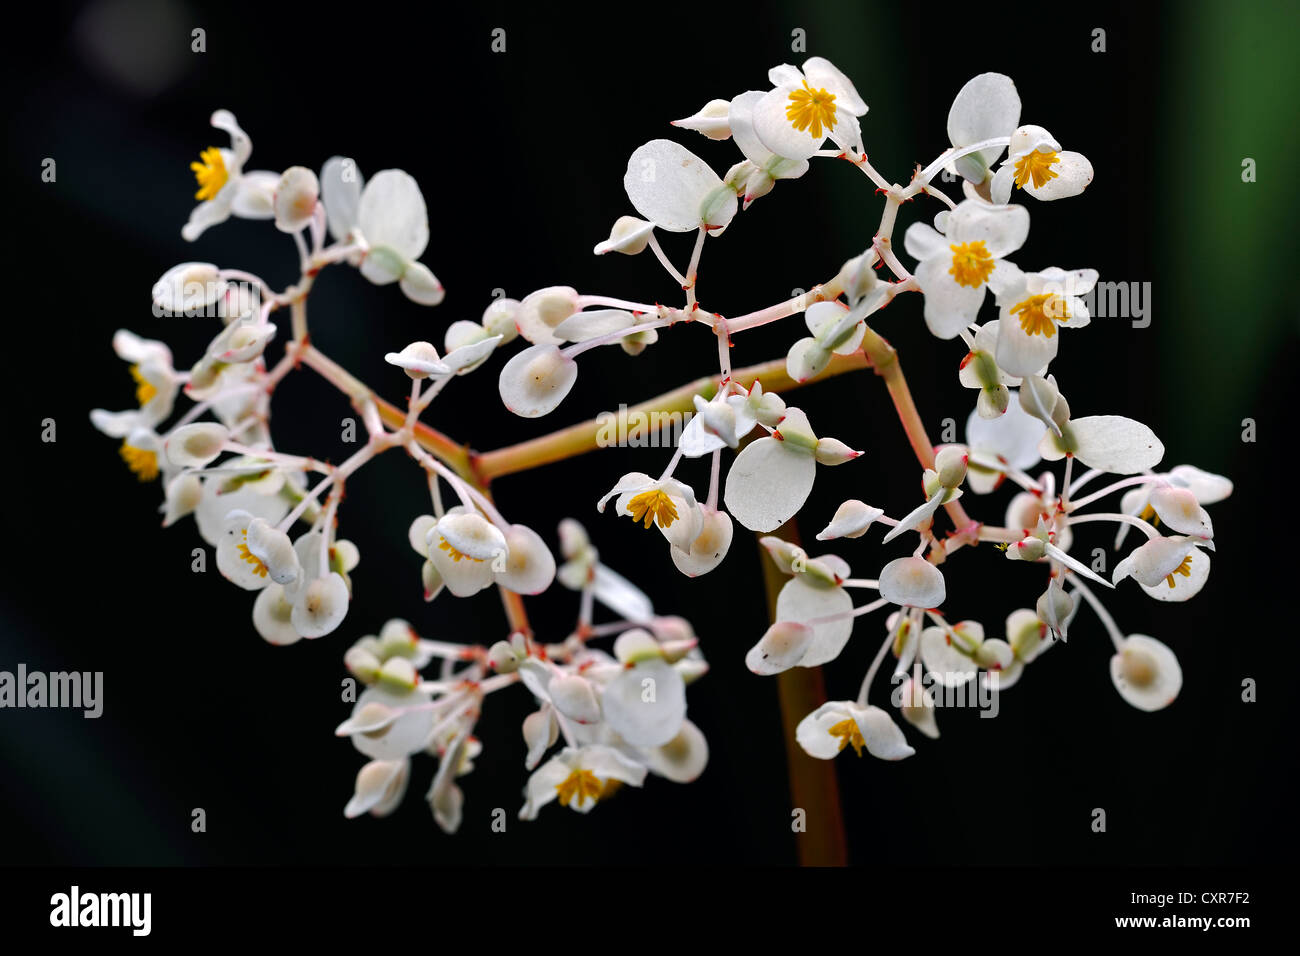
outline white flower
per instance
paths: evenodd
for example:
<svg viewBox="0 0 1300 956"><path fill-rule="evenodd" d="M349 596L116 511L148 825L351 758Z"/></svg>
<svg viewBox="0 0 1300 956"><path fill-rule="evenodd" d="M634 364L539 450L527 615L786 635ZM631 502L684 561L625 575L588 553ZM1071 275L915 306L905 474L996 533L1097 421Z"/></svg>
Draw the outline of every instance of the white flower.
<svg viewBox="0 0 1300 956"><path fill-rule="evenodd" d="M837 555L827 554L811 559L799 551L786 571L794 576L779 591L774 617L779 624L806 625L810 633L788 628L771 628L747 658L751 670L760 669L773 673L791 666L814 667L834 660L847 644L853 628L853 602L849 592L840 585L851 577L850 565ZM760 541L771 551L784 542L766 537ZM796 656L795 647L803 647Z"/></svg>
<svg viewBox="0 0 1300 956"><path fill-rule="evenodd" d="M999 671L1011 666L1015 654L1009 644L1001 639L985 640L983 627L978 621L966 620L951 626L936 626L923 629L920 638L918 652L922 662L936 684L946 687L957 687L972 679L981 669Z"/></svg>
<svg viewBox="0 0 1300 956"><path fill-rule="evenodd" d="M997 293L997 301L1001 309L997 337L996 355L997 365L1008 374L1016 376L1037 375L1056 357L1059 344L1058 331L1063 328L1078 329L1087 326L1090 320L1086 305L1080 297L1092 290L1098 278L1097 271L1090 269L1068 271L1053 267L1042 271L1009 275L1006 282Z"/></svg>
<svg viewBox="0 0 1300 956"><path fill-rule="evenodd" d="M1188 600L1200 591L1206 582L1210 569L1210 558L1202 549L1206 547L1213 548L1213 542L1205 538L1190 536L1160 537L1156 536L1137 548L1117 564L1113 573L1114 584L1132 576L1148 595L1162 601L1177 602Z"/></svg>
<svg viewBox="0 0 1300 956"><path fill-rule="evenodd" d="M832 759L850 745L859 757L865 748L868 753L880 759L897 760L911 756L915 752L889 714L877 706L862 706L852 701L829 701L802 719L796 729L796 739L806 753L818 759Z"/></svg>
<svg viewBox="0 0 1300 956"><path fill-rule="evenodd" d="M1024 207L1011 205L993 206L978 200L966 200L948 216L944 235L925 223L914 223L905 234L905 249L920 262L914 274L925 297L924 316L930 331L940 339L950 339L958 335L973 322L989 287L997 294L1016 278L1017 272L1002 260L1022 246L1028 235L1030 217Z"/></svg>
<svg viewBox="0 0 1300 956"><path fill-rule="evenodd" d="M1233 484L1229 479L1189 465L1178 465L1168 472L1154 476L1162 481L1142 484L1126 492L1121 501L1120 511L1126 514L1164 521L1177 532L1212 536L1196 529L1203 523L1210 530L1208 513L1202 507L1225 499L1232 494ZM1121 522L1114 545L1118 549L1133 526ZM1172 522L1180 522L1181 515L1192 519L1181 528ZM1180 491L1190 492L1191 498L1178 493ZM1193 504L1201 506L1200 510L1192 508ZM1156 489L1163 489L1159 495L1155 495Z"/></svg>
<svg viewBox="0 0 1300 956"><path fill-rule="evenodd" d="M1021 102L1013 81L1005 75L990 72L978 75L967 82L955 97L948 114L947 127L950 143L958 148L997 138L1010 136L1019 122ZM953 165L955 171L971 183L980 184L988 178L990 169L1006 147L993 147L958 158Z"/></svg>
<svg viewBox="0 0 1300 956"><path fill-rule="evenodd" d="M690 542L689 550L683 550L675 546L670 548L670 555L676 567L688 577L696 577L709 572L720 564L728 552L733 538L734 530L730 516L725 512L702 505L700 509L701 519L701 530L695 539Z"/></svg>
<svg viewBox="0 0 1300 956"><path fill-rule="evenodd" d="M320 188L316 173L304 167L294 166L284 171L279 180L273 198L273 210L277 229L289 233L296 233L307 227L316 215Z"/></svg>
<svg viewBox="0 0 1300 956"><path fill-rule="evenodd" d="M994 319L978 327L974 335L970 350L959 366L959 383L968 388L979 389L975 411L983 419L995 419L1006 412L1009 402L1009 387L1020 384L1019 378L1008 375L999 368L995 358L999 320Z"/></svg>
<svg viewBox="0 0 1300 956"><path fill-rule="evenodd" d="M777 156L797 160L812 157L829 136L841 149L861 152L861 133L858 117L865 115L868 109L851 82L825 58L813 57L804 62L802 72L790 64L782 65L769 70L769 79L774 88L757 100L752 107L754 130L762 144Z"/></svg>
<svg viewBox="0 0 1300 956"><path fill-rule="evenodd" d="M1179 693L1182 683L1182 672L1176 656L1165 644L1145 635L1134 634L1127 637L1111 659L1110 668L1113 684L1127 703L1141 710L1150 712L1162 709L1172 703Z"/></svg>
<svg viewBox="0 0 1300 956"><path fill-rule="evenodd" d="M1093 179L1093 166L1082 153L1061 150L1060 144L1043 127L1028 125L1017 128L1011 135L1008 157L993 178L990 195L995 203L1007 203L1014 186L1041 200L1051 200L1079 195Z"/></svg>
<svg viewBox="0 0 1300 956"><path fill-rule="evenodd" d="M809 170L809 164L806 158L788 158L778 155L765 145L755 129L755 110L766 94L758 91L750 91L735 97L729 106L729 124L735 142L751 166L744 184L744 204L746 208L755 199L770 192L776 180L800 178Z"/></svg>
<svg viewBox="0 0 1300 956"><path fill-rule="evenodd" d="M598 501L597 510L603 513L609 499L617 495L615 510L620 515L627 515L647 529L655 524L672 547L689 554L703 527L703 514L692 489L681 481L668 477L656 480L643 473L633 472L623 476L616 485Z"/></svg>
<svg viewBox="0 0 1300 956"><path fill-rule="evenodd" d="M209 227L223 222L231 215L251 219L268 219L274 216L273 195L280 178L278 174L266 171L243 172L252 150L251 140L238 125L233 114L226 110L218 110L211 115L211 125L228 133L231 139L230 149L207 148L200 154L200 161L191 163L199 188L194 197L202 202L192 211L188 222L182 229L182 237L188 241L194 241Z"/></svg>
<svg viewBox="0 0 1300 956"><path fill-rule="evenodd" d="M341 241L348 241L364 247L359 269L372 283L383 285L398 282L405 295L419 304L435 306L445 297L443 287L431 271L417 260L427 247L429 230L426 204L418 185L409 174L397 169L381 170L365 185L353 159L334 157L327 161L320 175L321 191L331 234Z"/></svg>
<svg viewBox="0 0 1300 956"><path fill-rule="evenodd" d="M658 139L640 146L629 159L624 181L625 192L640 215L665 231L688 232L702 227L719 234L730 222L737 210L736 195L703 160L673 141Z"/></svg>
<svg viewBox="0 0 1300 956"><path fill-rule="evenodd" d="M480 514L464 506L457 506L450 509L426 531L426 553L449 590L458 597L469 597L494 583L494 572L507 566L508 546L505 534Z"/></svg>
<svg viewBox="0 0 1300 956"><path fill-rule="evenodd" d="M761 384L756 381L749 393L722 391L709 401L697 394L693 399L696 411L682 432L678 447L685 458L697 458L725 447L736 448L741 440L749 434L757 424L763 394Z"/></svg>
<svg viewBox="0 0 1300 956"><path fill-rule="evenodd" d="M404 690L387 685L367 688L358 698L350 717L335 729L336 736L348 736L359 752L374 759L387 760L402 759L425 749L434 728L436 715L430 694L420 690Z"/></svg>
<svg viewBox="0 0 1300 956"><path fill-rule="evenodd" d="M630 744L639 747L657 747L666 744L677 736L685 719L686 711L685 685L681 672L661 657L653 657L630 664L603 687L601 699L603 716L609 727Z"/></svg>
<svg viewBox="0 0 1300 956"><path fill-rule="evenodd" d="M542 807L558 799L561 804L581 813L590 812L599 800L612 790L611 781L638 786L642 786L647 768L636 764L611 746L592 745L579 748L566 748L533 773L526 786L525 803L520 812L520 819L534 820Z"/></svg>

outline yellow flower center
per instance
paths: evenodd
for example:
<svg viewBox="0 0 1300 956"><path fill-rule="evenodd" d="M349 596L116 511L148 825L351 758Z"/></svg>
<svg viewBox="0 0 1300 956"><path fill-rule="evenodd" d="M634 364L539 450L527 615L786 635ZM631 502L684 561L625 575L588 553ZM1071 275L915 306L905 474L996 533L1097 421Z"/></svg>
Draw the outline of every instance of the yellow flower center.
<svg viewBox="0 0 1300 956"><path fill-rule="evenodd" d="M199 188L195 195L196 199L204 201L214 198L228 180L229 176L220 150L215 147L209 147L201 152L200 157L201 162L191 162L190 167L195 174Z"/></svg>
<svg viewBox="0 0 1300 956"><path fill-rule="evenodd" d="M1139 516L1140 518L1149 522L1158 527L1160 523L1160 518L1152 506L1149 504L1144 507Z"/></svg>
<svg viewBox="0 0 1300 956"><path fill-rule="evenodd" d="M1146 687L1152 684L1157 676L1157 668L1155 660L1147 653L1130 648L1123 651L1122 672L1127 681L1137 687Z"/></svg>
<svg viewBox="0 0 1300 956"><path fill-rule="evenodd" d="M983 240L966 243L949 245L953 253L952 266L949 272L960 286L977 287L986 282L994 267L994 261Z"/></svg>
<svg viewBox="0 0 1300 956"><path fill-rule="evenodd" d="M865 743L857 723L853 718L848 718L831 726L828 731L831 736L839 738L839 750L843 751L846 745L851 745L860 758Z"/></svg>
<svg viewBox="0 0 1300 956"><path fill-rule="evenodd" d="M1189 553L1182 561L1179 566L1166 577L1167 584L1170 589L1175 587L1174 575L1179 575L1190 578L1191 572L1191 554Z"/></svg>
<svg viewBox="0 0 1300 956"><path fill-rule="evenodd" d="M656 521L661 528L669 528L678 517L678 513L669 495L662 490L656 489L638 494L629 501L626 509L637 522L643 522L644 528L650 528L652 521Z"/></svg>
<svg viewBox="0 0 1300 956"><path fill-rule="evenodd" d="M238 545L238 550L241 560L253 566L253 573L260 577L266 577L268 573L268 568L259 558L250 551L245 540L245 542Z"/></svg>
<svg viewBox="0 0 1300 956"><path fill-rule="evenodd" d="M119 453L131 472L137 475L139 481L151 481L156 479L159 473L158 460L155 452L137 447L124 442Z"/></svg>
<svg viewBox="0 0 1300 956"><path fill-rule="evenodd" d="M1029 153L1015 162L1015 174L1014 181L1017 187L1023 188L1030 180L1036 188L1040 188L1052 179L1057 178L1059 174L1049 167L1058 162L1058 156L1056 152L1043 153L1035 149Z"/></svg>
<svg viewBox="0 0 1300 956"><path fill-rule="evenodd" d="M564 781L555 786L560 804L567 806L581 805L588 798L599 800L602 795L604 788L601 782L591 771L583 769L575 769Z"/></svg>
<svg viewBox="0 0 1300 956"><path fill-rule="evenodd" d="M796 89L789 94L790 103L786 109L786 115L795 130L802 131L807 130L813 139L820 141L824 138L823 126L827 133L834 128L836 121L835 95L824 89L811 89L805 79L802 89Z"/></svg>
<svg viewBox="0 0 1300 956"><path fill-rule="evenodd" d="M133 365L129 370L136 384L136 395L139 405L143 408L157 393L157 388L143 376L138 365Z"/></svg>
<svg viewBox="0 0 1300 956"><path fill-rule="evenodd" d="M459 562L463 559L467 559L472 561L481 562L483 559L473 557L465 554L454 547L444 537L438 545L439 549L447 552L454 562Z"/></svg>
<svg viewBox="0 0 1300 956"><path fill-rule="evenodd" d="M1056 334L1056 321L1067 322L1069 317L1064 298L1054 293L1044 293L1034 295L1011 308L1012 314L1018 314L1021 329L1030 335L1040 334L1049 339Z"/></svg>

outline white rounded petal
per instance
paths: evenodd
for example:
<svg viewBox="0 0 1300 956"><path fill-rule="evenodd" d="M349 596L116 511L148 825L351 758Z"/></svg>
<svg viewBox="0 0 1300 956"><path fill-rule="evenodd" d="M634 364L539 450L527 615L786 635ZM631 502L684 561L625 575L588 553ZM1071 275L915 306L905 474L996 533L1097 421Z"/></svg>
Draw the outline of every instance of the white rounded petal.
<svg viewBox="0 0 1300 956"><path fill-rule="evenodd" d="M867 750L871 755L884 760L900 760L912 755L916 752L906 741L904 734L887 712L876 706L869 706L863 709L854 708L854 715Z"/></svg>
<svg viewBox="0 0 1300 956"><path fill-rule="evenodd" d="M774 530L794 516L807 500L815 479L816 463L812 454L786 447L786 442L770 437L755 440L741 451L733 463L727 477L724 497L728 512L749 530L765 532Z"/></svg>
<svg viewBox="0 0 1300 956"><path fill-rule="evenodd" d="M640 146L630 157L623 184L630 200L641 216L667 231L682 232L695 230L702 224L703 206L716 191L724 188L722 181L707 164L684 147L670 140L658 139ZM731 210L734 215L736 199L731 194ZM726 225L722 222L709 225Z"/></svg>
<svg viewBox="0 0 1300 956"><path fill-rule="evenodd" d="M255 517L249 523L247 530L247 546L250 552L265 564L273 581L282 585L290 583L296 579L301 569L296 551L287 534L260 518Z"/></svg>
<svg viewBox="0 0 1300 956"><path fill-rule="evenodd" d="M557 345L539 343L516 354L503 366L499 380L499 389L503 402L509 410L522 417L533 418L542 416L555 409L572 388L577 376L577 365L574 360L562 354Z"/></svg>
<svg viewBox="0 0 1300 956"><path fill-rule="evenodd" d="M1116 583L1131 575L1141 584L1153 588L1173 573L1195 548L1192 539L1177 537L1155 537L1138 547L1116 566L1112 583Z"/></svg>
<svg viewBox="0 0 1300 956"><path fill-rule="evenodd" d="M1084 155L1076 152L1066 151L1058 153L1058 160L1050 166L1050 170L1058 175L1041 186L1035 186L1032 181L1026 184L1025 190L1037 199L1047 201L1080 195L1092 181L1094 173L1091 163Z"/></svg>
<svg viewBox="0 0 1300 956"><path fill-rule="evenodd" d="M1127 703L1141 710L1150 712L1162 709L1172 703L1179 693L1182 683L1182 672L1176 656L1165 644L1145 635L1135 634L1127 637L1111 660L1110 668L1113 684Z"/></svg>
<svg viewBox="0 0 1300 956"><path fill-rule="evenodd" d="M282 646L295 643L302 638L291 623L292 603L285 596L283 588L277 584L273 584L260 591L254 602L252 615L254 627L258 634L270 644Z"/></svg>
<svg viewBox="0 0 1300 956"><path fill-rule="evenodd" d="M521 524L513 524L504 535L508 551L505 570L497 573L497 582L509 590L522 594L538 594L547 589L555 578L556 564L553 556L540 536L535 531Z"/></svg>
<svg viewBox="0 0 1300 956"><path fill-rule="evenodd" d="M450 511L439 520L433 533L440 537L451 549L470 559L487 560L495 557L507 548L506 539L502 531L477 512L459 511Z"/></svg>
<svg viewBox="0 0 1300 956"><path fill-rule="evenodd" d="M1023 411L1017 393L1009 393L1006 413L996 419L986 419L974 412L969 416L966 427L967 442L972 451L984 455L997 455L1013 468L1024 470L1032 467L1040 461L1039 444L1047 430L1043 422Z"/></svg>
<svg viewBox="0 0 1300 956"><path fill-rule="evenodd" d="M690 543L689 553L673 546L669 551L675 567L688 577L696 577L707 573L717 567L728 553L733 537L733 524L730 516L725 512L702 507L700 531Z"/></svg>
<svg viewBox="0 0 1300 956"><path fill-rule="evenodd" d="M337 628L346 615L350 597L346 581L338 572L330 572L326 576L313 579L295 599L291 619L294 627L304 638L317 638L330 633Z"/></svg>
<svg viewBox="0 0 1300 956"><path fill-rule="evenodd" d="M240 587L249 590L258 590L272 583L267 566L247 548L247 530L254 517L249 512L235 509L226 515L222 524L222 533L217 544L217 567L223 577Z"/></svg>
<svg viewBox="0 0 1300 956"><path fill-rule="evenodd" d="M425 749L434 724L434 715L429 694L418 690L401 693L378 687L372 687L364 691L358 698L346 727L354 722L361 726L373 726L373 731L350 733L351 741L359 752L374 759L385 760L400 759ZM379 715L379 719L372 719L372 715Z"/></svg>
<svg viewBox="0 0 1300 956"><path fill-rule="evenodd" d="M188 315L205 314L205 310L212 308L227 292L228 284L220 278L217 267L211 263L185 262L170 269L153 285L152 296L156 307L162 315ZM127 361L140 362L147 356L141 355L134 357L118 352ZM142 344L146 341L132 336L135 341ZM133 344L123 338L122 345ZM115 347L120 337L115 335Z"/></svg>
<svg viewBox="0 0 1300 956"><path fill-rule="evenodd" d="M996 206L968 200L962 203L951 213L948 224L947 237L953 243L984 242L986 251L995 259L1000 259L1021 248L1027 238L1030 224L1030 217L1027 209L1018 205L1002 205Z"/></svg>
<svg viewBox="0 0 1300 956"><path fill-rule="evenodd" d="M373 246L387 246L409 261L417 259L426 248L429 234L427 211L424 199L416 181L403 170L390 169L380 171L366 184L359 201L357 214L360 230L367 241Z"/></svg>
<svg viewBox="0 0 1300 956"><path fill-rule="evenodd" d="M1070 419L1068 431L1074 447L1074 457L1089 467L1120 475L1138 474L1154 468L1164 456L1164 446L1150 428L1142 423L1122 416L1104 415ZM1046 434L1039 448L1044 459L1050 461L1058 460L1064 456L1055 435Z"/></svg>
<svg viewBox="0 0 1300 956"><path fill-rule="evenodd" d="M750 671L761 676L777 674L798 665L813 642L814 632L811 626L792 621L776 621L746 655L745 662Z"/></svg>
<svg viewBox="0 0 1300 956"><path fill-rule="evenodd" d="M935 682L945 687L957 687L971 680L979 669L978 664L959 650L953 643L944 627L935 626L924 629L920 638L919 652L922 661Z"/></svg>
<svg viewBox="0 0 1300 956"><path fill-rule="evenodd" d="M852 616L853 604L851 595L842 588L809 580L807 575L796 575L783 586L778 596L775 615L778 621L807 624L812 630L812 636L798 662L799 666L814 667L834 660L840 653L851 636L854 620Z"/></svg>
<svg viewBox="0 0 1300 956"><path fill-rule="evenodd" d="M277 229L291 233L298 232L309 225L314 214L320 191L320 185L315 173L311 170L300 166L293 166L283 172L277 184L273 199L273 210Z"/></svg>
<svg viewBox="0 0 1300 956"><path fill-rule="evenodd" d="M1059 346L1060 333L1057 329L1050 337L1042 333L1030 334L1023 329L1018 316L1009 311L1016 303L1008 302L1003 305L1000 315L995 357L998 366L1009 375L1018 376L1036 375L1056 357Z"/></svg>
<svg viewBox="0 0 1300 956"><path fill-rule="evenodd" d="M629 255L637 255L645 249L653 235L654 224L645 220L629 216L622 216L614 223L609 238L596 245L592 251L597 255L603 255L609 252L617 252Z"/></svg>
<svg viewBox="0 0 1300 956"><path fill-rule="evenodd" d="M555 678L549 683L547 690L557 711L566 717L580 724L594 724L601 720L601 705L590 681L578 676L566 674Z"/></svg>
<svg viewBox="0 0 1300 956"><path fill-rule="evenodd" d="M900 714L911 724L931 739L936 739L940 736L935 713L934 696L930 689L908 677L899 688L899 693L902 704L899 708Z"/></svg>
<svg viewBox="0 0 1300 956"><path fill-rule="evenodd" d="M363 179L353 159L335 156L326 161L319 176L321 197L326 209L328 227L331 235L336 241L346 241L358 223L358 214L363 185Z"/></svg>
<svg viewBox="0 0 1300 956"><path fill-rule="evenodd" d="M947 120L947 130L950 142L955 146L963 146L1002 136L1009 136L1016 128L1020 118L1021 102L1013 82L1005 75L990 72L975 76L964 85L953 101ZM964 177L978 183L983 181L987 172L1003 151L1004 147L993 147L957 161L957 169Z"/></svg>
<svg viewBox="0 0 1300 956"><path fill-rule="evenodd" d="M409 779L409 761L403 758L398 760L372 761L362 767L356 778L354 795L344 809L345 818L353 819L368 811L377 816L382 816L392 812L400 802L405 793Z"/></svg>
<svg viewBox="0 0 1300 956"><path fill-rule="evenodd" d="M939 569L921 557L907 557L893 560L882 569L879 578L879 589L881 596L896 604L930 609L940 606L946 598L946 588L943 576Z"/></svg>
<svg viewBox="0 0 1300 956"><path fill-rule="evenodd" d="M803 131L795 129L786 113L791 93L802 88L798 83L788 86L781 86L766 93L754 103L752 113L755 133L765 148L778 156L789 159L806 160L819 150L830 131L823 126L820 130L820 136L813 136L812 125ZM837 109L836 114L837 123L842 120L841 111Z"/></svg>
<svg viewBox="0 0 1300 956"><path fill-rule="evenodd" d="M1139 582L1145 592L1155 599L1168 602L1182 602L1194 597L1204 586L1210 573L1211 561L1210 556L1200 549L1193 547L1186 555L1187 561L1186 574L1176 571L1154 585L1149 585Z"/></svg>
<svg viewBox="0 0 1300 956"><path fill-rule="evenodd" d="M602 701L604 717L611 728L628 742L636 746L653 747L664 745L676 737L682 726L686 712L685 685L680 673L663 659L646 661L624 670L605 686Z"/></svg>
<svg viewBox="0 0 1300 956"><path fill-rule="evenodd" d="M555 286L537 290L523 298L514 314L514 323L520 335L533 344L559 344L563 341L554 331L561 323L575 313L578 307L578 293L573 287Z"/></svg>
<svg viewBox="0 0 1300 956"><path fill-rule="evenodd" d="M985 284L974 286L958 284L950 273L952 266L952 255L923 260L914 273L924 295L924 318L931 333L941 339L952 339L973 322L984 299L986 288Z"/></svg>
<svg viewBox="0 0 1300 956"><path fill-rule="evenodd" d="M853 720L846 702L827 702L803 718L796 727L796 740L804 751L814 758L823 759L834 759L845 745L846 738L841 735L831 733L831 728L840 725L846 720Z"/></svg>
<svg viewBox="0 0 1300 956"><path fill-rule="evenodd" d="M234 182L234 188L230 198L230 212L236 217L256 220L271 219L275 216L274 201L275 193L280 181L280 174L268 171L250 171L242 174Z"/></svg>
<svg viewBox="0 0 1300 956"><path fill-rule="evenodd" d="M703 733L690 720L684 720L680 730L673 739L662 745L648 750L645 755L649 771L677 783L688 783L698 778L707 765L709 753L707 741Z"/></svg>
<svg viewBox="0 0 1300 956"><path fill-rule="evenodd" d="M1149 503L1163 522L1176 532L1207 538L1213 537L1213 526L1208 514L1198 501L1192 489L1169 486L1157 487L1150 495Z"/></svg>
<svg viewBox="0 0 1300 956"><path fill-rule="evenodd" d="M1168 475L1170 481L1193 491L1198 501L1203 505L1213 504L1230 496L1233 490L1233 483L1229 479L1200 469L1190 465L1180 465L1173 468Z"/></svg>

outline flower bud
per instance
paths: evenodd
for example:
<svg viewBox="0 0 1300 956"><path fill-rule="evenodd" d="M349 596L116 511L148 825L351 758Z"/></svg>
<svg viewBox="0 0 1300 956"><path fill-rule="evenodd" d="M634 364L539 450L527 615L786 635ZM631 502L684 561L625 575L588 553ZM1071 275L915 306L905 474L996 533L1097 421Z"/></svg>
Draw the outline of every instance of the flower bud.
<svg viewBox="0 0 1300 956"><path fill-rule="evenodd" d="M398 656L390 658L383 663L377 676L378 681L381 685L393 690L402 691L410 691L415 689L419 682L419 676L413 664L408 658Z"/></svg>
<svg viewBox="0 0 1300 956"><path fill-rule="evenodd" d="M646 220L631 216L622 216L615 222L608 239L596 245L593 251L598 256L612 251L628 255L640 254L647 246L653 234L654 225Z"/></svg>
<svg viewBox="0 0 1300 956"><path fill-rule="evenodd" d="M694 130L712 140L726 140L732 135L729 123L730 101L715 99L710 101L695 114L686 118L673 121L672 125L682 128Z"/></svg>
<svg viewBox="0 0 1300 956"><path fill-rule="evenodd" d="M408 298L419 304L430 306L438 305L445 297L444 287L432 272L420 262L411 261L406 263L399 282L399 287Z"/></svg>
<svg viewBox="0 0 1300 956"><path fill-rule="evenodd" d="M818 440L814 450L814 454L818 463L829 466L842 464L862 455L864 453L852 449L844 443L836 439L827 437Z"/></svg>
<svg viewBox="0 0 1300 956"><path fill-rule="evenodd" d="M200 422L179 428L172 432L164 444L164 450L167 458L172 464L183 467L203 467L219 456L229 433L225 426L212 422Z"/></svg>
<svg viewBox="0 0 1300 956"><path fill-rule="evenodd" d="M957 488L966 476L968 457L968 449L962 445L948 445L940 449L935 456L935 470L938 476L939 483L946 488Z"/></svg>
<svg viewBox="0 0 1300 956"><path fill-rule="evenodd" d="M660 644L647 630L635 628L622 633L614 642L613 651L616 658L624 665L631 665L646 660L662 658L663 656Z"/></svg>
<svg viewBox="0 0 1300 956"><path fill-rule="evenodd" d="M344 660L345 665L349 671L365 684L374 684L379 678L379 673L383 664L376 655L367 649L355 645L345 653Z"/></svg>
<svg viewBox="0 0 1300 956"><path fill-rule="evenodd" d="M414 380L424 380L431 374L446 374L451 370L441 362L437 348L430 343L425 341L416 341L408 345L399 353L387 353L384 360L404 369L408 377Z"/></svg>
<svg viewBox="0 0 1300 956"><path fill-rule="evenodd" d="M394 657L413 657L418 647L418 637L409 623L402 619L391 619L383 626L378 637L379 651L380 658L385 661Z"/></svg>
<svg viewBox="0 0 1300 956"><path fill-rule="evenodd" d="M554 328L579 309L578 294L572 287L554 286L535 291L523 299L515 316L515 321L519 334L533 344L558 344L560 340L553 334Z"/></svg>
<svg viewBox="0 0 1300 956"><path fill-rule="evenodd" d="M1036 613L1039 620L1059 635L1063 641L1066 637L1066 627L1074 606L1074 599L1053 581L1039 598L1036 604Z"/></svg>
<svg viewBox="0 0 1300 956"><path fill-rule="evenodd" d="M507 674L517 672L519 665L519 658L510 644L505 640L495 642L489 649L486 663L498 673Z"/></svg>
<svg viewBox="0 0 1300 956"><path fill-rule="evenodd" d="M166 498L163 527L169 527L178 520L194 511L202 498L202 484L198 476L192 473L177 475L167 485L165 494Z"/></svg>
<svg viewBox="0 0 1300 956"><path fill-rule="evenodd" d="M486 307L481 318L481 324L490 336L498 335L502 336L501 346L517 338L516 316L521 304L516 300L504 297L495 299Z"/></svg>

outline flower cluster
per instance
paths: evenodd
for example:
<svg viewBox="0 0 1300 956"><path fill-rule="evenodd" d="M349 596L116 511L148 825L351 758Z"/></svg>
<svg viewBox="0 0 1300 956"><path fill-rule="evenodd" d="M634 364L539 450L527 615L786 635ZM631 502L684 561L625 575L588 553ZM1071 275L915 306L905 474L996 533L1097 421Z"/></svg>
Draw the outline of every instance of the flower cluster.
<svg viewBox="0 0 1300 956"><path fill-rule="evenodd" d="M1094 176L1088 159L1063 147L1043 126L1021 125L1021 99L1009 77L985 72L958 91L947 117L947 148L900 186L872 166L864 144L867 104L849 79L822 57L770 70L770 87L712 101L675 125L740 149L724 175L675 140L654 139L631 153L623 183L635 215L620 216L594 253L652 254L685 296L681 307L554 287L492 302L478 319L450 322L441 348L422 340L385 355L410 384L405 409L389 403L312 345L305 303L320 269L341 263L425 306L442 302L442 285L420 260L430 236L424 198L412 176L386 169L365 180L347 157L276 173L245 170L252 142L226 110L211 117L232 146L206 149L194 165L200 203L181 233L189 241L231 216L272 220L298 247L300 280L278 293L253 273L190 261L167 271L153 288L155 315L210 315L221 328L189 369L176 369L169 346L119 330L112 344L134 378L138 408L91 412L95 427L122 442L121 458L141 480L162 479L164 526L193 514L224 578L254 593L253 628L278 646L335 632L346 618L360 551L337 532L346 479L378 455L399 448L425 473L430 505L408 528L425 601L500 589L508 620L495 639L460 643L422 638L401 618L351 645L344 663L365 689L338 730L367 758L344 813L385 815L401 802L418 752L439 759L427 798L439 827L454 832L463 817L458 783L483 747L474 732L486 695L522 683L537 707L521 721L529 775L520 816L529 820L553 800L584 813L622 785L641 786L648 773L685 783L704 770L708 745L686 715L685 686L708 669L687 621L657 614L647 594L605 564L576 520L560 525L558 563L538 531L506 519L489 492L490 479L588 450L580 427L477 455L424 419L448 384L490 363L497 349L524 340L497 373L503 405L527 419L551 414L572 390L581 354L611 345L641 356L675 325L704 324L716 339L718 375L663 396L662 405L691 415L660 475L631 472L581 505L631 519L642 539L666 542L672 565L689 578L711 573L729 554L738 525L755 533L786 581L775 596L775 621L744 659L761 676L831 663L847 648L859 617L881 611L884 634L855 700L825 702L799 722L796 739L811 756L830 759L847 748L893 761L915 752L890 711L869 701L875 677L892 654L896 708L907 726L937 738L935 689L1009 689L1047 648L1066 640L1081 604L1088 604L1115 644L1110 676L1124 700L1145 711L1169 705L1182 679L1174 652L1152 637L1121 632L1098 595L1130 578L1157 601L1186 601L1206 584L1215 537L1206 506L1231 494L1231 482L1188 465L1160 470L1165 448L1146 424L1115 414L1074 415L1057 378L1062 332L1089 325L1085 298L1099 279L1094 269L1027 268L1015 262L1030 233L1030 209L1011 200L1052 201L1081 194ZM728 317L699 303L702 252L782 181L807 175L816 161L850 162L884 195L885 207L871 244L810 291L749 314ZM916 500L868 503L871 493L841 503L815 538L844 543L880 529L882 547L903 538L902 552L853 561L875 577L855 577L845 556L809 553L780 531L806 512L819 468L856 462L863 476L897 461L830 436L854 422L791 405L788 392L837 373L871 366L888 389L921 478ZM964 442L934 446L917 414L897 353L871 324L898 295L922 294L921 320L939 342L952 342L957 392L973 400ZM359 448L338 466L271 443L270 405L279 383L301 366L315 371L349 397L366 430ZM1024 602L995 634L947 605L948 559L965 548L996 560L1000 574L1028 576ZM558 584L579 594L578 622L561 641L544 642L529 623L522 599ZM798 315L804 323L782 359L733 370L735 336ZM1117 551L1136 528L1143 538L1110 571L1074 551L1075 528L1092 521L1118 525ZM906 267L892 245L900 207L923 195L943 205L931 223L913 222L903 236ZM970 518L967 504L1008 484L1018 489L999 525ZM694 234L689 263L680 271L660 244L662 233ZM711 463L703 494L678 472L688 458ZM962 179L960 202L932 184L944 169ZM288 310L290 331L281 336L271 318ZM1116 511L1089 507L1123 491ZM276 337L286 341L278 360L266 358Z"/></svg>

